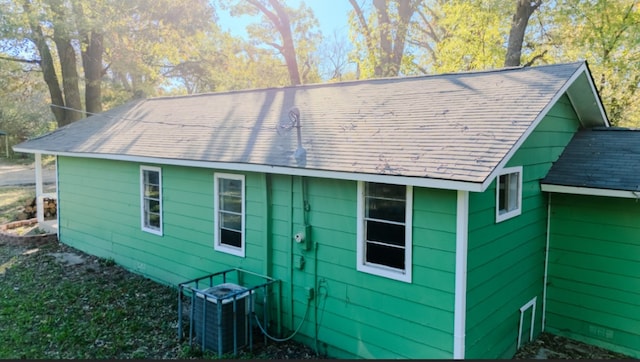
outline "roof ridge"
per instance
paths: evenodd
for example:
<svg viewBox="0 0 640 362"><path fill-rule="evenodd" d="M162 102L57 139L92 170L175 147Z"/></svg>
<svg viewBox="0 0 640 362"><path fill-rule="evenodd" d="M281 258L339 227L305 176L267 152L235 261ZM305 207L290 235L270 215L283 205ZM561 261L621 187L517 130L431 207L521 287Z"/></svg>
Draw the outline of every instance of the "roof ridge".
<svg viewBox="0 0 640 362"><path fill-rule="evenodd" d="M279 90L308 89L340 86L353 85L368 83L383 83L391 81L411 81L429 78L455 76L457 77L467 75L485 74L505 72L510 72L516 70L524 70L573 65L579 66L587 62L585 60L563 63L546 64L535 66L516 66L477 70L470 70L458 72L449 72L430 74L412 75L364 79L350 80L336 82L314 83L307 84L270 87L241 89L216 92L207 92L194 94L180 95L171 95L148 98L144 99L148 101L185 98L206 97L221 95L238 94Z"/></svg>

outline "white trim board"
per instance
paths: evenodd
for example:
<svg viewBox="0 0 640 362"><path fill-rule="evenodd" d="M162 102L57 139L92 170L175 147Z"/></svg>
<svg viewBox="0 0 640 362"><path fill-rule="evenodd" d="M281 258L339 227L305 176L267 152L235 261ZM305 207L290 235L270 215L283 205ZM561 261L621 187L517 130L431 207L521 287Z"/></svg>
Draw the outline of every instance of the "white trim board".
<svg viewBox="0 0 640 362"><path fill-rule="evenodd" d="M495 168L482 184L481 191L485 191L496 177L499 172L501 171L541 122L551 109L566 92L569 97L568 90L577 78L583 74L590 75L589 71L585 63L583 63L563 86L554 96L544 108L521 137ZM602 111L600 115L602 118L603 122L602 126L608 126L609 124L608 120L600 104L598 108ZM595 97L597 102L601 102L594 87L591 90ZM593 84L590 80L589 84L593 87ZM582 118L579 122L583 123Z"/></svg>
<svg viewBox="0 0 640 362"><path fill-rule="evenodd" d="M254 172L323 178L382 183L452 190L460 190L474 192L482 192L481 183L416 177L376 174L368 174L351 172L331 171L290 167L253 164L187 160L162 158L143 156L133 156L110 154L60 152L14 148L15 152L32 153L40 153L68 157L100 159L140 163L203 168L225 170L239 172Z"/></svg>
<svg viewBox="0 0 640 362"><path fill-rule="evenodd" d="M546 184L541 184L541 190L547 192L583 195L597 196L614 197L623 198L640 199L640 191L617 190L592 188L575 186L570 186Z"/></svg>
<svg viewBox="0 0 640 362"><path fill-rule="evenodd" d="M529 341L533 340L534 333L535 327L534 329L535 323L535 314L537 297L535 297L520 308L520 315L518 335L517 348L520 348L521 344L521 339L523 323L524 313L527 309L531 308L532 313L531 316L531 320L529 336Z"/></svg>

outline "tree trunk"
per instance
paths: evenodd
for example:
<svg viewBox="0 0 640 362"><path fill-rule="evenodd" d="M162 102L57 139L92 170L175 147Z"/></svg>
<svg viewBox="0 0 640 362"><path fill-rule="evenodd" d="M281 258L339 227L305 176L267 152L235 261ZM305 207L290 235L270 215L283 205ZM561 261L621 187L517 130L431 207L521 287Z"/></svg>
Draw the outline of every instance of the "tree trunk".
<svg viewBox="0 0 640 362"><path fill-rule="evenodd" d="M58 122L60 126L64 126L82 118L84 114L82 106L79 88L78 84L79 80L76 64L76 54L68 38L62 38L54 35L54 40L59 54L62 73L62 82L64 91L65 107L65 116L62 123Z"/></svg>
<svg viewBox="0 0 640 362"><path fill-rule="evenodd" d="M83 112L78 82L79 80L77 69L75 50L71 44L71 39L67 28L69 25L68 19L70 14L64 10L64 6L60 0L50 0L50 7L54 14L53 29L53 40L56 45L61 66L62 80L62 84L64 95L65 107L65 116L62 122L58 122L60 127L73 122L82 118L84 113Z"/></svg>
<svg viewBox="0 0 640 362"><path fill-rule="evenodd" d="M400 71L410 19L415 12L420 2L416 0L396 0L398 11L398 19L397 24L393 24L389 12L389 0L373 0L373 4L377 15L377 29L379 36L378 43L374 44L371 32L373 28L370 24L367 24L364 14L362 10L355 0L349 0L355 12L360 24L366 43L368 53L374 60L374 77L389 77L398 76Z"/></svg>
<svg viewBox="0 0 640 362"><path fill-rule="evenodd" d="M506 67L515 66L519 66L521 62L522 47L525 33L530 17L533 13L541 4L543 0L530 1L532 0L517 0L516 11L513 18L508 41L508 46L504 66Z"/></svg>
<svg viewBox="0 0 640 362"><path fill-rule="evenodd" d="M101 86L101 81L103 74L103 68L102 63L104 48L103 42L104 34L91 27L90 22L86 22L86 17L83 5L81 1L72 1L72 9L76 16L76 25L82 45L81 48L81 57L84 70L85 84L85 108L88 113L98 113L102 112Z"/></svg>
<svg viewBox="0 0 640 362"><path fill-rule="evenodd" d="M418 6L420 1L408 0L400 0L398 3L398 13L400 20L397 27L390 61L391 67L389 67L387 76L398 76L404 52L405 44L409 27L409 23Z"/></svg>
<svg viewBox="0 0 640 362"><path fill-rule="evenodd" d="M261 2L254 0L248 0L248 2L260 10L274 25L282 37L282 46L276 48L280 51L284 58L288 71L291 85L297 85L301 84L301 80L297 62L296 53L291 28L290 20L284 7L280 4L279 0L269 0L269 3L276 12L275 14L267 9Z"/></svg>
<svg viewBox="0 0 640 362"><path fill-rule="evenodd" d="M393 49L393 44L390 31L391 29L389 15L387 9L387 0L374 0L373 4L376 9L377 14L379 38L379 58L374 68L374 76L377 78L390 75Z"/></svg>
<svg viewBox="0 0 640 362"><path fill-rule="evenodd" d="M103 34L96 31L92 31L84 38L85 47L81 54L85 76L85 104L87 113L98 113L102 112L101 86L102 72L103 38Z"/></svg>
<svg viewBox="0 0 640 362"><path fill-rule="evenodd" d="M287 13L278 0L270 0L270 2L274 8L280 20L280 26L279 30L282 36L283 42L283 54L289 73L291 85L297 85L301 84L301 80L298 67L295 48L292 35L290 21Z"/></svg>
<svg viewBox="0 0 640 362"><path fill-rule="evenodd" d="M50 50L47 44L40 26L34 18L30 18L30 26L32 33L32 37L31 41L35 44L40 56L40 66L43 72L43 76L44 80L47 85L51 99L51 110L54 115L56 122L60 125L64 120L65 113L64 110L64 102L62 91L59 84L57 75ZM24 0L23 5L24 12L28 14L32 12L29 0Z"/></svg>

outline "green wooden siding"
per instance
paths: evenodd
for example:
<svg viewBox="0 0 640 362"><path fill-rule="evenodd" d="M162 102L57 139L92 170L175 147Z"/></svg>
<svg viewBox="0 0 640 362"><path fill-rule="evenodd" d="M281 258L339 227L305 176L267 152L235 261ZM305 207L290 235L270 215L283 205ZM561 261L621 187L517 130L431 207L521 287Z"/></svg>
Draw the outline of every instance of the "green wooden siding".
<svg viewBox="0 0 640 362"><path fill-rule="evenodd" d="M307 216L315 249L305 251L294 242L293 236L304 225L302 177L245 173L246 201L246 257L242 258L213 250L213 170L172 166L154 165L162 168L163 202L163 236L143 232L140 227L139 164L116 161L58 157L59 180L60 236L62 241L79 249L106 258L113 258L118 264L160 282L172 285L231 267L239 267L258 273L267 273L281 281L283 334L287 335L304 320L297 339L314 346L317 332L319 350L335 357L368 358L451 358L453 353L453 334L456 209L456 191L414 188L413 233L413 282L407 283L356 271L356 216L357 185L355 181L307 178L305 189L309 206ZM307 288L313 288L317 297L307 304ZM300 257L305 259L304 268L298 268ZM271 326L277 318L272 315Z"/></svg>
<svg viewBox="0 0 640 362"><path fill-rule="evenodd" d="M262 203L259 192L254 192L262 187L260 175L247 174L245 179L247 192L246 232L247 248L246 259L213 251L213 171L204 169L187 169L179 167L154 165L162 168L163 196L163 237L140 230L139 164L105 160L58 157L60 205L60 237L62 241L79 249L104 258L112 258L125 267L160 282L175 284L230 267L240 267L261 272L263 268L262 239L264 224L261 220L264 213L253 204Z"/></svg>
<svg viewBox="0 0 640 362"><path fill-rule="evenodd" d="M640 204L637 200L590 196L551 194L552 214L550 228L550 243L546 319L546 327L548 331L640 358Z"/></svg>
<svg viewBox="0 0 640 362"><path fill-rule="evenodd" d="M283 319L288 329L296 328L305 312L305 288L317 286L317 307L312 303L306 323L302 325L300 340L313 346L315 342L315 325L317 317L319 348L331 356L353 358L451 358L453 345L453 289L455 258L455 192L420 189L414 189L413 250L413 283L409 284L356 271L356 210L357 182L312 178L307 180L308 222L311 226L312 239L317 246L317 250L304 251L292 241L294 234L302 229L303 222L301 177L272 175L272 219L274 239L274 254L281 254L282 258L274 258L274 276L282 281L286 301L293 295L293 308L286 306ZM300 256L306 260L303 270L293 266Z"/></svg>
<svg viewBox="0 0 640 362"><path fill-rule="evenodd" d="M483 193L470 193L469 214L467 302L465 358L511 358L516 351L520 316L519 309L533 298L537 297L534 331L537 335L541 329L543 287L547 218L547 198L540 192L539 180L545 176L551 165L559 156L578 128L577 117L565 95L549 112L508 163L506 167L523 166L523 181L522 214L496 224L495 219L496 181ZM523 334L523 342L528 341L528 329ZM522 326L528 328L530 321ZM531 317L528 310L526 316Z"/></svg>

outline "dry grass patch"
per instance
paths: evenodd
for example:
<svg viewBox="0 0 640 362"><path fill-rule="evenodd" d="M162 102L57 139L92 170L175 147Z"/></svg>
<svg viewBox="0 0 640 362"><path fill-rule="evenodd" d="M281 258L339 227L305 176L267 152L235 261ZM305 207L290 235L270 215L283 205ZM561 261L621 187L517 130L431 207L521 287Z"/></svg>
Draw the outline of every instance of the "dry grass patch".
<svg viewBox="0 0 640 362"><path fill-rule="evenodd" d="M35 187L30 187L0 186L0 224L9 223L7 222L15 221L17 216L23 209L25 204L35 197Z"/></svg>

